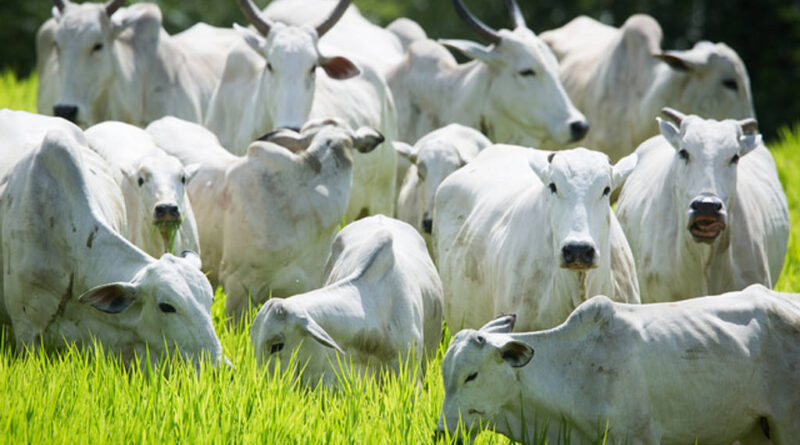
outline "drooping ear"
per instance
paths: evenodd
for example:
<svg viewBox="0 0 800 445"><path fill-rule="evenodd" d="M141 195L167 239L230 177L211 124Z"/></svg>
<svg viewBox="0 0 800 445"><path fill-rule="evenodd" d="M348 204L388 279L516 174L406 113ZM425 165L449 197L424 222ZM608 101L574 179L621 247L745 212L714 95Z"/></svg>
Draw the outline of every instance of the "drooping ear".
<svg viewBox="0 0 800 445"><path fill-rule="evenodd" d="M739 156L744 156L762 144L762 135L758 131L758 125L756 119L749 118L739 122L742 134L739 138L739 143L740 147Z"/></svg>
<svg viewBox="0 0 800 445"><path fill-rule="evenodd" d="M120 171L125 178L130 182L132 186L138 186L137 181L137 170L128 166L120 166Z"/></svg>
<svg viewBox="0 0 800 445"><path fill-rule="evenodd" d="M510 340L501 346L498 351L502 359L512 367L521 367L526 365L533 358L534 350L528 345L520 341Z"/></svg>
<svg viewBox="0 0 800 445"><path fill-rule="evenodd" d="M662 135L676 150L680 150L680 130L674 124L659 117L656 117L657 121L659 125L660 131Z"/></svg>
<svg viewBox="0 0 800 445"><path fill-rule="evenodd" d="M311 337L324 346L335 349L339 353L343 355L345 354L339 345L331 338L329 334L308 315L305 315L299 318L300 327L308 333Z"/></svg>
<svg viewBox="0 0 800 445"><path fill-rule="evenodd" d="M634 169L638 161L638 155L634 152L620 159L612 168L612 191L617 189L622 186L622 185Z"/></svg>
<svg viewBox="0 0 800 445"><path fill-rule="evenodd" d="M556 153L552 152L548 153L537 150L532 150L528 157L530 166L544 184L546 185L550 183L551 162Z"/></svg>
<svg viewBox="0 0 800 445"><path fill-rule="evenodd" d="M512 332L514 326L516 321L516 314L506 314L498 317L482 326L478 331L489 333L508 333Z"/></svg>
<svg viewBox="0 0 800 445"><path fill-rule="evenodd" d="M384 136L376 130L370 127L360 127L354 132L353 143L354 148L361 153L368 153L372 151L385 140Z"/></svg>
<svg viewBox="0 0 800 445"><path fill-rule="evenodd" d="M185 250L180 253L180 257L189 262L193 266L200 270L202 269L202 261L200 256L196 252L189 250Z"/></svg>
<svg viewBox="0 0 800 445"><path fill-rule="evenodd" d="M290 129L279 129L268 133L257 139L260 141L264 141L273 143L285 147L294 153L298 153L306 150L315 136L316 132L300 133Z"/></svg>
<svg viewBox="0 0 800 445"><path fill-rule="evenodd" d="M195 164L190 164L184 167L184 174L186 178L186 183L187 185L198 172L202 164L198 163L193 163Z"/></svg>
<svg viewBox="0 0 800 445"><path fill-rule="evenodd" d="M254 50L258 53L263 55L263 49L266 44L266 39L257 32L250 29L234 23L233 27L244 39L247 44Z"/></svg>
<svg viewBox="0 0 800 445"><path fill-rule="evenodd" d="M120 313L127 309L135 300L136 288L133 284L126 282L116 282L95 287L83 293L78 299L81 303L90 305L99 310L107 313L114 314Z"/></svg>
<svg viewBox="0 0 800 445"><path fill-rule="evenodd" d="M137 46L151 47L154 42L158 40L162 23L162 16L160 8L154 4L144 3L140 3L127 8L124 14L114 14L111 16L112 34L114 38L118 37L122 32L128 29L135 28L135 38L137 42Z"/></svg>
<svg viewBox="0 0 800 445"><path fill-rule="evenodd" d="M479 60L487 64L491 64L498 60L498 57L496 53L492 51L493 47L487 47L472 41L456 39L439 39L438 42L446 46L457 50L461 52L466 56L473 59Z"/></svg>
<svg viewBox="0 0 800 445"><path fill-rule="evenodd" d="M654 57L668 64L673 70L683 72L691 71L695 66L693 62L688 58L684 57L680 52L670 51L657 54L654 54Z"/></svg>
<svg viewBox="0 0 800 445"><path fill-rule="evenodd" d="M327 75L333 79L340 80L345 80L360 75L362 71L353 62L346 58L341 56L329 57L320 56L318 62L320 66L324 69Z"/></svg>
<svg viewBox="0 0 800 445"><path fill-rule="evenodd" d="M407 159L412 163L416 163L417 159L417 155L416 151L414 147L408 144L403 142L395 141L393 144L396 151L399 155Z"/></svg>

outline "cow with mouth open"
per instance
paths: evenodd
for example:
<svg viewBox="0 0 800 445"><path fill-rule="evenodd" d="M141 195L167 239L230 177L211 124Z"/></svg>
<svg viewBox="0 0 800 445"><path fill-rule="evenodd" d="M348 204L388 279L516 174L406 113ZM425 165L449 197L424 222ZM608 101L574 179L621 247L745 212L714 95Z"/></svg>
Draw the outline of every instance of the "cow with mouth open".
<svg viewBox="0 0 800 445"><path fill-rule="evenodd" d="M756 282L772 288L777 281L783 265L789 234L788 208L772 156L762 142L754 119L714 121L686 115L666 107L661 112L666 119L659 119L661 135L650 139L638 147L639 162L623 188L617 207L617 215L634 253L643 302L670 301L742 289Z"/></svg>

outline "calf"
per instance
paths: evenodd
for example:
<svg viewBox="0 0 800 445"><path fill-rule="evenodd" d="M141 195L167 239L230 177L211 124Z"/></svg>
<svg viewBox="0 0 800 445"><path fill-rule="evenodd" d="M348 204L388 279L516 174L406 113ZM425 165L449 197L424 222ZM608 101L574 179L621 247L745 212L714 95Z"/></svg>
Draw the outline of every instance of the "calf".
<svg viewBox="0 0 800 445"><path fill-rule="evenodd" d="M605 435L609 443L678 445L694 443L728 445L737 440L783 445L796 443L800 433L800 367L800 296L772 291L758 284L741 291L675 303L633 305L616 303L601 295L582 304L561 326L542 332L511 334L514 316L503 316L477 330L463 330L456 335L446 353L441 367L446 392L437 430L460 434L479 423L515 440L532 444L546 436L550 443L593 443ZM456 433L460 419L465 427ZM572 440L564 442L566 430Z"/></svg>
<svg viewBox="0 0 800 445"><path fill-rule="evenodd" d="M301 377L306 384L313 385L321 379L327 384L335 383L338 360L345 359L360 373L374 372L386 367L397 373L408 362L409 369L421 370L427 360L436 353L441 338L442 288L440 280L422 239L409 224L379 215L363 219L348 225L337 235L325 268L324 287L285 299L270 299L260 310L251 328L251 340L258 360L277 367L276 358L280 358L280 365L285 370L295 352L303 371ZM337 359L337 353L346 355Z"/></svg>

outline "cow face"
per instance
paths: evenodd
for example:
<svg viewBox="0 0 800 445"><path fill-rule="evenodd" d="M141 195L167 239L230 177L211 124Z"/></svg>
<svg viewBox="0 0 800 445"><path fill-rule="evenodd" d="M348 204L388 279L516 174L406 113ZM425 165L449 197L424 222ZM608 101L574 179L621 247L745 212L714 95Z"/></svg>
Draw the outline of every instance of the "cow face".
<svg viewBox="0 0 800 445"><path fill-rule="evenodd" d="M266 37L246 28L235 26L252 48L266 60L261 79L261 87L268 101L264 106L270 116L273 128L288 128L299 130L307 120L310 114L316 87L317 68L323 68L326 74L333 79L344 80L360 74L360 70L345 57L324 57L319 53L317 32L314 28L306 26L291 26L276 22L271 27Z"/></svg>
<svg viewBox="0 0 800 445"><path fill-rule="evenodd" d="M588 124L584 116L574 107L558 77L558 62L550 48L527 27L518 27L512 31L499 29L500 42L488 48L468 41L441 41L446 45L456 48L473 58L482 62L489 68L490 84L489 99L491 103L493 122L486 122L491 126L508 125L508 122L532 135L541 143L548 140L560 145L578 141L588 132Z"/></svg>
<svg viewBox="0 0 800 445"><path fill-rule="evenodd" d="M740 122L729 120L721 121L705 120L696 116L685 117L679 114L670 114L672 121L658 119L662 135L675 149L672 167L675 200L681 213L680 220L695 242L712 243L727 227L729 214L736 191L737 175L737 168L739 160L761 144L761 135L757 133L757 127L755 121L751 119Z"/></svg>
<svg viewBox="0 0 800 445"><path fill-rule="evenodd" d="M684 51L668 51L654 56L665 62L669 67L670 77L682 85L679 91L670 91L665 103L686 113L698 115L713 119L735 118L739 119L754 116L750 86L748 74L744 64L735 51L724 44L700 41L692 49Z"/></svg>
<svg viewBox="0 0 800 445"><path fill-rule="evenodd" d="M55 33L54 50L57 55L60 92L52 111L54 115L67 119L83 127L87 127L101 120L103 110L100 104L108 93L117 75L117 51L115 44L121 33L132 26L140 17L134 12L119 18L110 15L106 5L93 3L75 4L67 2L63 9L53 8L53 15L57 25ZM128 65L127 69L129 76L134 68ZM134 54L127 54L132 58Z"/></svg>
<svg viewBox="0 0 800 445"><path fill-rule="evenodd" d="M560 266L567 269L582 271L598 267L599 263L604 261L608 264L610 252L609 247L610 220L612 216L609 199L611 192L621 185L634 168L637 159L636 154L629 155L611 167L607 155L582 148L553 153L546 157L539 153L532 154L529 163L544 185L544 197L547 201L555 258L559 258Z"/></svg>
<svg viewBox="0 0 800 445"><path fill-rule="evenodd" d="M345 354L330 336L310 315L307 311L292 304L291 300L272 299L267 301L258 312L251 329L251 340L258 362L269 367L272 374L279 365L281 372L286 372L289 367L293 354L296 354L296 369L303 369L301 377L306 384L315 385L321 377L326 384L336 380L336 375L331 365L336 366L337 360L336 354Z"/></svg>
<svg viewBox="0 0 800 445"><path fill-rule="evenodd" d="M496 320L489 323L478 331L464 330L456 334L444 357L442 364L442 374L445 390L445 395L437 428L437 433L449 432L451 436L463 436L474 437L480 428L503 429L520 421L512 416L519 415L519 409L514 409L514 404L518 404L520 391L518 375L519 370L530 362L534 355L534 350L527 344L514 340L508 334L513 324L502 323L497 327ZM458 430L459 420L464 428ZM514 413L506 417L505 413Z"/></svg>
<svg viewBox="0 0 800 445"><path fill-rule="evenodd" d="M216 365L222 360L221 346L212 323L210 312L213 295L210 284L199 268L199 256L189 251L182 258L167 254L145 267L129 282L110 283L86 291L78 300L102 312L106 322L123 327L126 331L133 332L138 341L136 348L139 353L144 354L146 345L153 357L175 350L198 366L202 360L209 360Z"/></svg>
<svg viewBox="0 0 800 445"><path fill-rule="evenodd" d="M175 158L171 156L150 156L142 159L135 172L125 172L132 189L137 190L141 206L146 211L141 215L145 226L153 224L161 233L167 246L185 218L188 202L186 187L198 170L199 165L192 165L185 167Z"/></svg>

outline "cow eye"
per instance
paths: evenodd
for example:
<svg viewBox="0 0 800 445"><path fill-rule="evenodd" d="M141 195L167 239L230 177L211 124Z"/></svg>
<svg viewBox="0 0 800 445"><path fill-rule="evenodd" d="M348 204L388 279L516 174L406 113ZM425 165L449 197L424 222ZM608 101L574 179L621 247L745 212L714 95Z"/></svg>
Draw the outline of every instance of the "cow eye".
<svg viewBox="0 0 800 445"><path fill-rule="evenodd" d="M312 66L309 73L311 76L315 75L317 66L315 65L313 66Z"/></svg>
<svg viewBox="0 0 800 445"><path fill-rule="evenodd" d="M284 343L282 342L278 342L280 343L275 343L271 345L270 350L270 354L274 354L280 352L284 347Z"/></svg>
<svg viewBox="0 0 800 445"><path fill-rule="evenodd" d="M723 86L733 91L738 91L738 84L736 80L734 79L726 79L722 81Z"/></svg>
<svg viewBox="0 0 800 445"><path fill-rule="evenodd" d="M271 64L271 62L270 64L268 61L267 66L268 71L273 72L273 68Z"/></svg>
<svg viewBox="0 0 800 445"><path fill-rule="evenodd" d="M92 48L92 52L96 52L99 51L103 49L103 44L101 43L96 43Z"/></svg>
<svg viewBox="0 0 800 445"><path fill-rule="evenodd" d="M529 69L525 69L518 72L519 75L524 76L534 76L536 75L536 71L530 68Z"/></svg>
<svg viewBox="0 0 800 445"><path fill-rule="evenodd" d="M609 186L606 186L603 191L603 195L606 196L608 196L610 194L611 190Z"/></svg>
<svg viewBox="0 0 800 445"><path fill-rule="evenodd" d="M175 313L176 311L175 307L167 303L159 303L158 306L161 311L165 313Z"/></svg>
<svg viewBox="0 0 800 445"><path fill-rule="evenodd" d="M681 149L678 153L679 157L685 161L688 162L689 158L689 153L685 149Z"/></svg>
<svg viewBox="0 0 800 445"><path fill-rule="evenodd" d="M143 186L144 182L144 179L140 177L139 179L138 177L138 184L140 187Z"/></svg>
<svg viewBox="0 0 800 445"><path fill-rule="evenodd" d="M478 373L476 372L467 376L464 382L465 384L473 380L477 377Z"/></svg>
<svg viewBox="0 0 800 445"><path fill-rule="evenodd" d="M185 185L186 183L186 178L185 176L181 176L181 184Z"/></svg>
<svg viewBox="0 0 800 445"><path fill-rule="evenodd" d="M740 158L738 154L737 154L733 156L730 162L732 164L737 164Z"/></svg>
<svg viewBox="0 0 800 445"><path fill-rule="evenodd" d="M554 194L557 193L557 188L555 184L554 183L550 183L549 186L550 191Z"/></svg>

